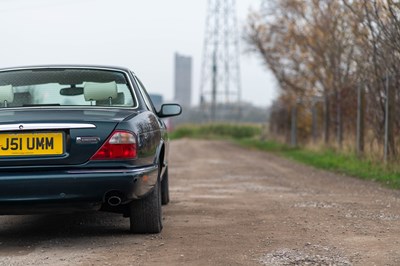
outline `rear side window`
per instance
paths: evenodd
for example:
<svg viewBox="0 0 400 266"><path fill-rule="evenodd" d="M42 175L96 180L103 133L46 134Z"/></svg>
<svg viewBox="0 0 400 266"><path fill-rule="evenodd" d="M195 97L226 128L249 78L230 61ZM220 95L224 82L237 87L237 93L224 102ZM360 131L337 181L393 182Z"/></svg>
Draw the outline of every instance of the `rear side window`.
<svg viewBox="0 0 400 266"><path fill-rule="evenodd" d="M141 82L137 77L135 77L141 94L142 95L148 110L155 112L155 109L151 100L144 86Z"/></svg>
<svg viewBox="0 0 400 266"><path fill-rule="evenodd" d="M137 106L137 101L130 87L128 80L123 72L108 70L60 68L62 69L44 69L20 70L0 72L0 108L15 107L56 106L90 106L113 107L127 107L131 108Z"/></svg>

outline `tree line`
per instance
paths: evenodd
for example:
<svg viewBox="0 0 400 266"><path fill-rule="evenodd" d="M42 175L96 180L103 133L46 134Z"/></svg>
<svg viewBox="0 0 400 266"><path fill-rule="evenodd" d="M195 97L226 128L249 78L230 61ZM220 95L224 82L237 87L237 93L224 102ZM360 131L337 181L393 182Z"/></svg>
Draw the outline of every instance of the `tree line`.
<svg viewBox="0 0 400 266"><path fill-rule="evenodd" d="M355 149L359 155L374 154L386 160L395 159L398 152L397 144L400 127L400 116L396 115L396 109L400 102L400 74L400 2L392 0L269 0L264 7L250 13L245 30L245 37L250 50L260 55L263 61L275 76L281 90L279 98L273 103L270 120L270 133L280 136L294 145L312 142L321 142L328 146L334 146L340 149L347 148Z"/></svg>

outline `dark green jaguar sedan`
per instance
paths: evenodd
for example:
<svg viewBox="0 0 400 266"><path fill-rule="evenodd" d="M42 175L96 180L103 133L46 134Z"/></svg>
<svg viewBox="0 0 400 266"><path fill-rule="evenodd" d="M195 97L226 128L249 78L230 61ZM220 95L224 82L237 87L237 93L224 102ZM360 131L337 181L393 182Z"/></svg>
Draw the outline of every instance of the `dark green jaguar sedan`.
<svg viewBox="0 0 400 266"><path fill-rule="evenodd" d="M120 213L130 218L130 232L135 233L159 233L162 229L162 214L161 205L169 202L168 173L168 137L165 124L161 118L179 115L182 110L178 104L164 104L159 111L155 109L143 85L133 72L125 68L98 66L78 66L41 66L0 69L0 214L67 213L71 212L99 210Z"/></svg>

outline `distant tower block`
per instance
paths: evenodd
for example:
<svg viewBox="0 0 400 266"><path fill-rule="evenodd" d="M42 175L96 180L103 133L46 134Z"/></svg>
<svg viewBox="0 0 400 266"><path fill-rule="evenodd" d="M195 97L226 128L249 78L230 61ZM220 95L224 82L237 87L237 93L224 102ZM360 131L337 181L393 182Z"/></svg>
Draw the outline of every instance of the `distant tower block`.
<svg viewBox="0 0 400 266"><path fill-rule="evenodd" d="M203 54L200 85L200 103L204 110L210 109L210 115L213 121L216 117L216 106L218 102L223 103L237 104L240 105L241 97L240 63L239 60L240 55L235 0L208 0L208 7L204 39ZM240 107L238 107L239 112L240 114Z"/></svg>
<svg viewBox="0 0 400 266"><path fill-rule="evenodd" d="M192 79L192 59L191 57L179 55L178 53L175 53L175 95L174 97L175 101L185 107L190 107L191 103Z"/></svg>

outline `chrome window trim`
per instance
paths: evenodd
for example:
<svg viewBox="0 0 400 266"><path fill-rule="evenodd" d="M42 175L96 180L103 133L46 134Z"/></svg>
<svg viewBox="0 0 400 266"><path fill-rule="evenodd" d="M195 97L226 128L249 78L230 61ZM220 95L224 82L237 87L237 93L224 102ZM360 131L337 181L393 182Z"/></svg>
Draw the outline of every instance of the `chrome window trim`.
<svg viewBox="0 0 400 266"><path fill-rule="evenodd" d="M9 131L14 131L35 130L41 130L46 129L44 130L51 129L49 130L58 129L84 129L95 128L97 127L93 124L81 123L21 123L17 124L12 124L0 125L0 132Z"/></svg>
<svg viewBox="0 0 400 266"><path fill-rule="evenodd" d="M134 76L134 80L138 88L138 90L142 97L148 110L156 114L157 114L157 112L156 108L151 100L151 99L146 88L144 86L140 79L136 76Z"/></svg>
<svg viewBox="0 0 400 266"><path fill-rule="evenodd" d="M131 107L132 106L126 106L121 108L125 108L136 109L139 107L139 103L135 88L131 79L129 72L123 69L114 68L112 67L90 66L79 66L81 65L74 66L70 65L66 66L60 65L56 65L52 66L43 66L21 67L16 67L10 68L0 69L0 73L3 72L17 71L24 70L50 69L58 69L62 68L69 69L77 69L98 70L113 71L123 73L125 76L130 86L131 91L133 94L134 99L136 103L136 105ZM19 108L26 108L24 107L16 107Z"/></svg>

